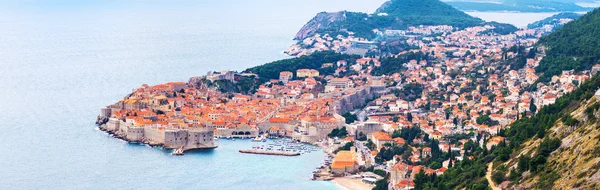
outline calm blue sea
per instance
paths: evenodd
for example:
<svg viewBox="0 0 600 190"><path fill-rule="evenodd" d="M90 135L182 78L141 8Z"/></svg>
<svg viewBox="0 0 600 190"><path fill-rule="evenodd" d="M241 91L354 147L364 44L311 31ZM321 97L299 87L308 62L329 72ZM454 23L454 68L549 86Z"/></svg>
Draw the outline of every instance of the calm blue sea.
<svg viewBox="0 0 600 190"><path fill-rule="evenodd" d="M332 183L309 181L310 172L322 162L324 154L319 152L292 158L241 154L236 151L252 146L248 141L219 141L220 147L214 150L190 153L180 157L174 157L164 150L128 143L115 139L96 129L94 123L99 108L117 101L142 84L157 84L172 81L186 81L190 77L204 74L210 70L238 70L287 57L280 53L292 43L291 39L297 30L318 12L344 10L372 12L385 0L308 0L296 1L268 0L258 1L236 0L161 1L155 0L0 0L0 189L287 189L337 189Z"/></svg>
<svg viewBox="0 0 600 190"><path fill-rule="evenodd" d="M100 107L116 102L141 84L157 84L172 81L186 81L190 77L204 74L210 70L238 70L287 57L280 53L294 41L290 40L300 27L317 13L324 10L332 11L345 9L373 12L382 1L338 0L313 0L291 1L274 0L258 1L236 0L160 1L156 0L119 1L79 0L2 0L0 7L0 189L290 189L337 189L333 183L309 181L310 174L323 160L324 154L319 152L292 158L241 154L237 150L251 147L251 142L221 140L219 148L211 151L195 152L177 158L162 149L126 143L95 129L94 121Z"/></svg>

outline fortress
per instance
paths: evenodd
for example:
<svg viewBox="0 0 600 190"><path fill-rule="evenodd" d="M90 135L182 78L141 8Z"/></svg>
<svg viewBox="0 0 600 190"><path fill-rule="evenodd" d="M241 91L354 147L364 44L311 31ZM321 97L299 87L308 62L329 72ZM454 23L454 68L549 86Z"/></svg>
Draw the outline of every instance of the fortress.
<svg viewBox="0 0 600 190"><path fill-rule="evenodd" d="M161 146L168 148L185 150L200 149L207 149L216 148L217 146L214 142L214 132L212 129L204 127L188 127L184 128L168 127L158 126L161 124L153 125L136 125L135 121L131 119L126 119L125 121L115 118L109 118L107 123L100 126L100 129L112 134L129 142L139 142L155 146Z"/></svg>

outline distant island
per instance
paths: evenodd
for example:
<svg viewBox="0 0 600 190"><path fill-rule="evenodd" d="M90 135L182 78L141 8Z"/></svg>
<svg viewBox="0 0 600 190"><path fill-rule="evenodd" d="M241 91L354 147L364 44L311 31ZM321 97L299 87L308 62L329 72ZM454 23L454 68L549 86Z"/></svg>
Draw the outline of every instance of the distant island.
<svg viewBox="0 0 600 190"><path fill-rule="evenodd" d="M564 13L560 13L544 19L539 21L537 21L527 25L527 28L539 28L544 27L547 25L556 26L563 25L582 16L583 15L576 13L566 12ZM559 28L554 28L556 29L560 28L558 27Z"/></svg>
<svg viewBox="0 0 600 190"><path fill-rule="evenodd" d="M563 1L557 0L501 0L498 2L474 1L447 1L448 4L458 9L465 11L476 11L485 12L494 11L523 12L580 12L589 11L593 9L577 5L578 2Z"/></svg>

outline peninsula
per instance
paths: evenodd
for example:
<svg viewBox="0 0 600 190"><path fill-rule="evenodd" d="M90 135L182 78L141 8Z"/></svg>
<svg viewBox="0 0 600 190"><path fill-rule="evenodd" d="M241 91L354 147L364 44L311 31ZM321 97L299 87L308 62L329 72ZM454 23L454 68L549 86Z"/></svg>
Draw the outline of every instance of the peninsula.
<svg viewBox="0 0 600 190"><path fill-rule="evenodd" d="M552 22L521 29L505 24L490 22L481 22L437 0L391 0L372 15L344 12L333 14L323 12L301 29L296 37L300 41L285 52L296 57L249 68L242 72L229 71L215 72L190 78L187 82L173 82L151 86L144 84L116 103L103 108L97 122L101 129L126 140L177 149L178 154L186 150L216 147L215 138L285 138L300 142L320 145L330 157L313 174L313 179L353 183L345 187L384 189L487 189L489 185L516 188L549 188L563 185L553 183L557 180L569 182L566 188L598 186L598 155L592 151L598 136L597 128L600 92L600 61L597 50L600 38L596 32L600 17L600 8L579 18L549 18ZM584 145L586 161L577 163L578 167L585 168L587 173L577 175L578 181L557 176L556 171L567 172L556 163L566 164L571 155L558 147L570 148L572 152L578 150L572 142L584 142L573 131L592 131L596 139ZM298 156L281 148L262 150L254 148L240 153ZM372 20L385 19L402 22L402 28L369 24ZM458 20L444 20L443 14L424 16L425 7L455 15ZM421 23L397 12L420 6L410 13L427 21ZM547 162L555 149L562 154L552 162ZM557 137L569 137L562 141Z"/></svg>

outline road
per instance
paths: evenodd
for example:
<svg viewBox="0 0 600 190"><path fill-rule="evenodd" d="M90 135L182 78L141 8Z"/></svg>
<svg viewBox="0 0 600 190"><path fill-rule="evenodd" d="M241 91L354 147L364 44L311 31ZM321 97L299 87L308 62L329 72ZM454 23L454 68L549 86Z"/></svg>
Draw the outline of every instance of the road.
<svg viewBox="0 0 600 190"><path fill-rule="evenodd" d="M488 166L486 174L486 178L492 190L501 190L501 188L497 187L494 183L491 177L492 175L493 166L493 162L491 163L489 163Z"/></svg>

